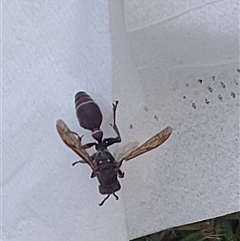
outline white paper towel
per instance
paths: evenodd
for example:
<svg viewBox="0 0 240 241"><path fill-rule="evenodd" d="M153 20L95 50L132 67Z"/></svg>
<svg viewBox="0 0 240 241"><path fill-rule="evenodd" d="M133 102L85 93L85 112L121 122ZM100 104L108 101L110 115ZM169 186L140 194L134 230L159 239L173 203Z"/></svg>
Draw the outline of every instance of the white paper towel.
<svg viewBox="0 0 240 241"><path fill-rule="evenodd" d="M2 188L3 240L96 240L127 240L167 228L239 210L239 117L239 77L237 15L237 1L184 1L176 3L172 1L125 1L125 13L127 36L125 31L123 1L71 1L67 3L59 0L53 2L3 1L3 91ZM80 128L75 115L73 95L80 90L85 90L97 101L104 115L103 129L106 136L115 135L108 124L112 119L111 102L116 99L120 100L117 119L123 139L121 145L132 140L144 141L169 124L174 130L169 140L160 148L123 165L126 175L122 182L124 196L120 191L120 200L116 202L112 197L101 209L96 204L104 197L98 194L97 181L90 179L90 169L83 165L72 167L71 163L79 158L61 142L55 128L55 121L61 117L74 130L84 135L84 141L91 140L90 133ZM111 150L118 148L115 144Z"/></svg>

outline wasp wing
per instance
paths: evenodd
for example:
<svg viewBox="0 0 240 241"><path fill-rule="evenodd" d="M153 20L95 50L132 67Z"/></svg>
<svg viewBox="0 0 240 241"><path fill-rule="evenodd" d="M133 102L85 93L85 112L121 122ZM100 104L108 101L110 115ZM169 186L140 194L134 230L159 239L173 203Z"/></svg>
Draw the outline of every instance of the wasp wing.
<svg viewBox="0 0 240 241"><path fill-rule="evenodd" d="M127 161L145 153L152 150L156 148L162 144L168 139L172 132L172 128L171 127L167 127L149 139L144 143L140 146L134 149L129 153L121 157L121 162L120 160L121 164L123 160Z"/></svg>
<svg viewBox="0 0 240 241"><path fill-rule="evenodd" d="M123 146L122 146L115 151L114 151L113 155L115 160L118 162L122 159L122 157L126 156L131 152L138 147L139 143L140 142L134 141L136 142L130 142L128 143Z"/></svg>
<svg viewBox="0 0 240 241"><path fill-rule="evenodd" d="M59 134L64 143L70 148L84 160L92 169L93 170L95 169L91 158L87 152L82 146L81 141L81 137L79 136L74 132L70 130L63 120L58 120L56 123L56 127Z"/></svg>

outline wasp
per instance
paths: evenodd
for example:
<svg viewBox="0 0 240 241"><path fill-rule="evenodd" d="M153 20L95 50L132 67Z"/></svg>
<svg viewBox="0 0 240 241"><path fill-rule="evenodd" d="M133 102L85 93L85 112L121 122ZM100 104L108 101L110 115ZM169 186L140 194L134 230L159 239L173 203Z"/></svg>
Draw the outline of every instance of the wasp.
<svg viewBox="0 0 240 241"><path fill-rule="evenodd" d="M117 136L103 139L103 132L100 128L102 123L102 114L100 109L96 102L86 93L80 90L75 96L75 103L76 115L79 122L80 126L92 132L92 137L97 142L93 142L84 144L82 142L82 137L75 132L69 129L69 128L63 120L58 120L56 123L56 127L59 134L64 143L76 153L82 159L71 164L74 166L78 163L83 163L88 164L92 171L91 178L97 177L99 184L99 193L106 196L98 206L102 206L107 199L112 195L118 200L120 198L114 193L122 189L118 178L123 178L125 173L120 170L123 161L128 161L136 157L154 149L161 145L168 139L172 132L172 127L167 127L149 139L140 146L136 145L133 146L117 158L114 157L108 149L108 146L121 142L121 138L119 130L116 123L116 112L119 101L115 101L112 105L113 115L113 123L111 125ZM92 156L85 150L94 146L96 151Z"/></svg>

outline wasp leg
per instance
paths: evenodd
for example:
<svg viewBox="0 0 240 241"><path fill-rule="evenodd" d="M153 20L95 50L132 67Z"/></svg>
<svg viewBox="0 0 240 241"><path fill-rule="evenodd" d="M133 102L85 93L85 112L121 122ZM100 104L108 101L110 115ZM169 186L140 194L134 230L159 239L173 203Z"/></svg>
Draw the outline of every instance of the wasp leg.
<svg viewBox="0 0 240 241"><path fill-rule="evenodd" d="M113 108L113 124L110 124L110 127L111 125L117 135L118 141L119 142L121 142L121 138L119 130L116 124L116 114L117 106L119 102L117 101L116 101L112 104Z"/></svg>
<svg viewBox="0 0 240 241"><path fill-rule="evenodd" d="M86 164L87 163L83 160L79 160L79 161L74 162L73 161L72 166L74 166L78 163Z"/></svg>
<svg viewBox="0 0 240 241"><path fill-rule="evenodd" d="M80 141L81 141L84 135L80 136L79 135L79 134L73 131L71 131L71 133L77 136Z"/></svg>
<svg viewBox="0 0 240 241"><path fill-rule="evenodd" d="M97 176L97 174L96 173L92 171L91 176L89 177L93 178Z"/></svg>
<svg viewBox="0 0 240 241"><path fill-rule="evenodd" d="M97 143L88 143L81 146L85 149L91 148L89 147L95 146L96 148Z"/></svg>
<svg viewBox="0 0 240 241"><path fill-rule="evenodd" d="M115 167L117 168L117 173L118 171L118 169L119 171L124 160L123 158L121 161L120 159L119 163L118 161Z"/></svg>
<svg viewBox="0 0 240 241"><path fill-rule="evenodd" d="M117 173L119 178L124 178L125 175L126 174L119 169L117 171Z"/></svg>
<svg viewBox="0 0 240 241"><path fill-rule="evenodd" d="M119 198L114 192L113 195L116 199L117 200L119 200Z"/></svg>
<svg viewBox="0 0 240 241"><path fill-rule="evenodd" d="M94 172L93 170L90 177L92 178L96 177L98 172L98 167ZM93 155L95 158L96 153L95 153L91 156L92 159Z"/></svg>
<svg viewBox="0 0 240 241"><path fill-rule="evenodd" d="M79 134L73 131L70 132L72 133L78 137L82 138L84 136L82 135L81 137L78 135Z"/></svg>
<svg viewBox="0 0 240 241"><path fill-rule="evenodd" d="M108 194L106 198L105 197L101 203L99 203L99 206L102 206L106 200L110 197L111 194Z"/></svg>
<svg viewBox="0 0 240 241"><path fill-rule="evenodd" d="M77 163L88 164L83 160L78 160L80 161L73 162L72 165L73 166L77 164ZM96 153L93 153L95 154L91 155L91 159L94 160ZM94 144L95 144L95 143L94 142Z"/></svg>
<svg viewBox="0 0 240 241"><path fill-rule="evenodd" d="M95 146L98 144L96 143L88 143L81 146L85 149L91 148L89 147ZM81 142L84 135L80 136L75 132L73 131L70 132L75 135L76 135L80 142Z"/></svg>

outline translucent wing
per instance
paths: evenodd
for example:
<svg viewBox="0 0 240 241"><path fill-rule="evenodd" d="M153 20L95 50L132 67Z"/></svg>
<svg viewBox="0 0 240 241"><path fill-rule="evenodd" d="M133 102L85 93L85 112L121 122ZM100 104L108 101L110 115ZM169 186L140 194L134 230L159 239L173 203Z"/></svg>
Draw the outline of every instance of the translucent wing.
<svg viewBox="0 0 240 241"><path fill-rule="evenodd" d="M81 137L79 136L74 132L70 130L63 120L58 120L56 123L56 127L59 134L64 143L70 148L84 160L92 169L93 170L95 170L94 165L91 158L84 148L82 146L81 141Z"/></svg>
<svg viewBox="0 0 240 241"><path fill-rule="evenodd" d="M129 153L121 157L121 162L120 160L121 164L123 160L127 161L145 153L156 148L162 144L168 139L172 132L172 128L171 127L167 127L152 137L140 146L134 149Z"/></svg>
<svg viewBox="0 0 240 241"><path fill-rule="evenodd" d="M138 147L139 143L140 142L135 141L137 142L130 142L123 146L122 146L116 150L113 154L115 160L118 162L122 159L122 157L127 155L131 152Z"/></svg>

